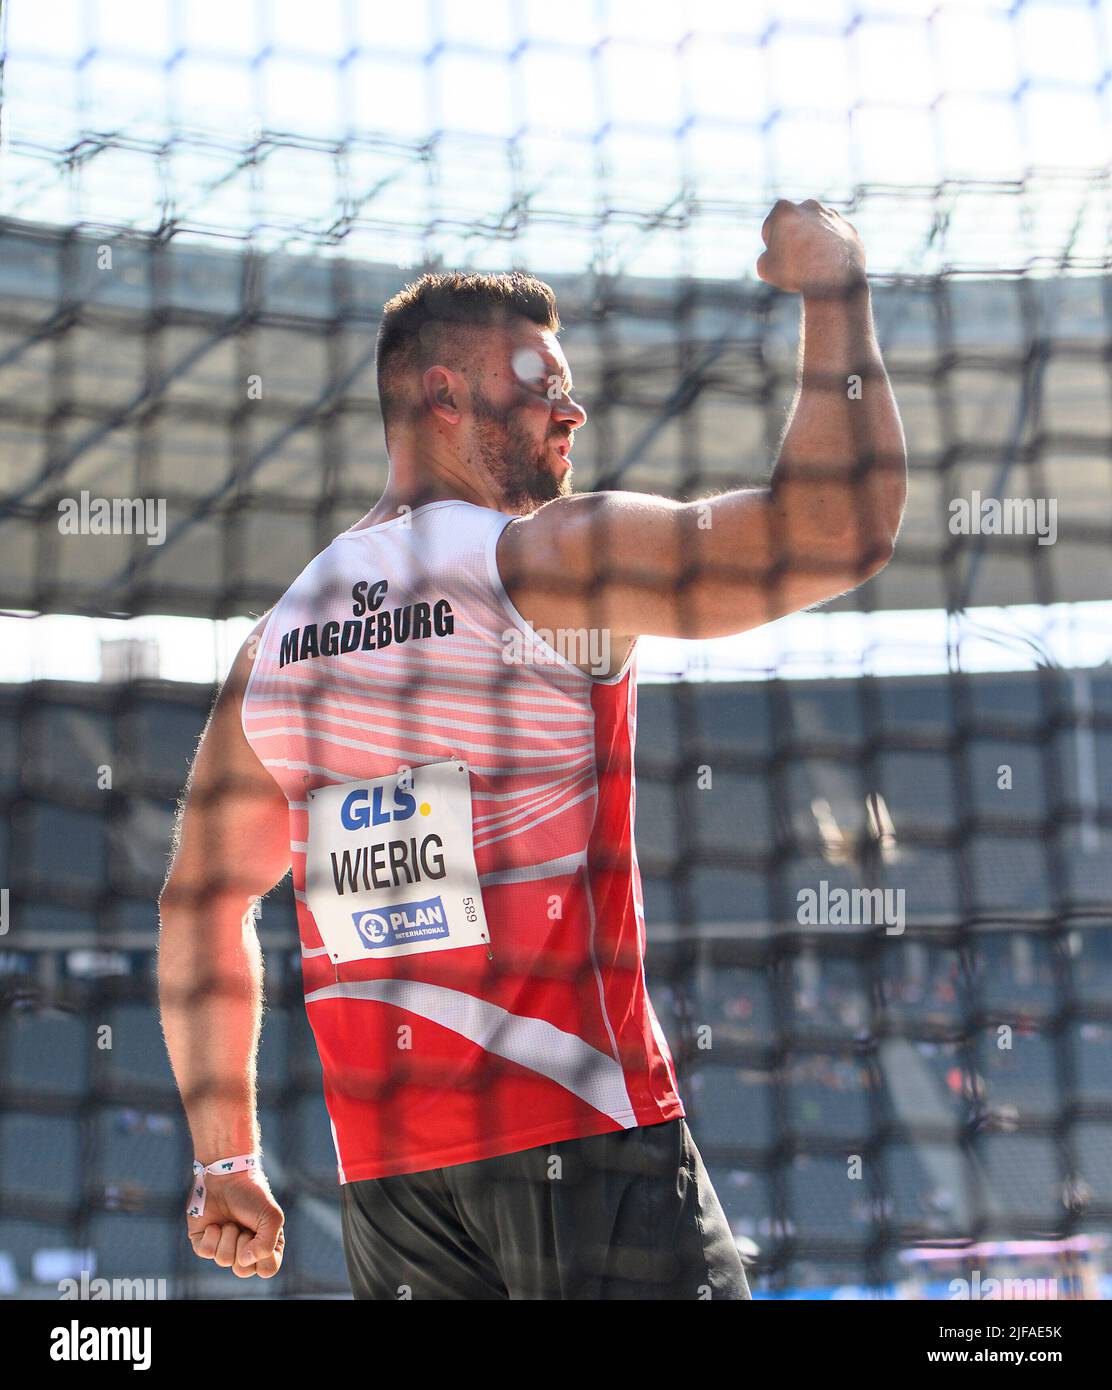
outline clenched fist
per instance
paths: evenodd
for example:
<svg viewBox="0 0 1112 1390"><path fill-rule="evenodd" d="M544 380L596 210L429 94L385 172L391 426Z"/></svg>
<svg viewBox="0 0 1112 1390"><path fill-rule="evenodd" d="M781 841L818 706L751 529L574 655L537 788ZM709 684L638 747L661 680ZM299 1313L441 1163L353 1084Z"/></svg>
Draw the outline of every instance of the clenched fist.
<svg viewBox="0 0 1112 1390"><path fill-rule="evenodd" d="M187 1217L188 1234L195 1253L201 1258L212 1259L220 1266L231 1269L238 1278L273 1277L281 1266L285 1245L283 1212L275 1200L261 1171L207 1177L204 1213L201 1217Z"/></svg>
<svg viewBox="0 0 1112 1390"><path fill-rule="evenodd" d="M865 254L860 238L854 227L836 211L812 199L797 204L784 198L776 202L762 225L761 235L767 249L757 258L756 271L761 279L782 290L814 297L842 297L851 289L865 284Z"/></svg>

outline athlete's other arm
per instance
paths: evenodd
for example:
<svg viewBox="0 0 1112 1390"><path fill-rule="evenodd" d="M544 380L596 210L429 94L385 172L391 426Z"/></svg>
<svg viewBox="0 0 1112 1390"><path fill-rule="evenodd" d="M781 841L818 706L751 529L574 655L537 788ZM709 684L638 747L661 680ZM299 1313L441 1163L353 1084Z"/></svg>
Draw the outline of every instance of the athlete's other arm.
<svg viewBox="0 0 1112 1390"><path fill-rule="evenodd" d="M170 1058L189 1122L196 1159L203 1164L259 1150L254 1073L262 1009L262 959L255 926L255 902L283 878L290 865L287 799L255 755L243 734L239 713L261 623L239 654L215 704L192 767L179 820L172 863L160 898L159 987L162 1023ZM280 1267L284 1244L283 1215L261 1172L208 1177L204 1217L188 1219L189 1236L196 1254L232 1269L241 1277L274 1275Z"/></svg>
<svg viewBox="0 0 1112 1390"><path fill-rule="evenodd" d="M780 200L761 229L767 248L756 263L759 276L770 284L802 295L801 356L798 389L769 485L684 504L646 494L607 492L557 499L505 528L498 549L499 570L517 607L534 626L602 628L627 640L642 634L704 639L737 633L851 590L883 567L892 555L906 494L906 451L901 422L876 340L862 245L855 229L837 213L811 200L798 205Z"/></svg>

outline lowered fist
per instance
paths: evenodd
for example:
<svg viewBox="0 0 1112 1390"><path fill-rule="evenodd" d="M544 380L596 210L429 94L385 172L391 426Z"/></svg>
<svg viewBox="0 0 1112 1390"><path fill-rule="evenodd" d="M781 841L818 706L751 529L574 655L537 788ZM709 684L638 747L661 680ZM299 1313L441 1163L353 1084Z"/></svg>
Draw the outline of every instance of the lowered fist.
<svg viewBox="0 0 1112 1390"><path fill-rule="evenodd" d="M257 1169L251 1172L207 1176L204 1212L200 1217L187 1215L188 1236L196 1254L232 1271L238 1278L273 1277L281 1267L285 1244L283 1212L275 1200L263 1173Z"/></svg>
<svg viewBox="0 0 1112 1390"><path fill-rule="evenodd" d="M776 202L763 223L761 235L767 249L757 258L756 271L761 279L782 290L814 297L842 297L849 291L866 283L864 249L856 229L836 211L812 199L798 204L781 198Z"/></svg>

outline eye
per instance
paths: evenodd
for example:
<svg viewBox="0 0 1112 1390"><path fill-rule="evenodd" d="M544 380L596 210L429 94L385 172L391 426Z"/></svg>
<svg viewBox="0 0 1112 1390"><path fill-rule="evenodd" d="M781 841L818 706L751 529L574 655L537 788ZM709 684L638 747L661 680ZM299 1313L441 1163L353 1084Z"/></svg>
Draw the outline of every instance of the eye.
<svg viewBox="0 0 1112 1390"><path fill-rule="evenodd" d="M544 379L545 371L545 364L540 354L531 349L522 349L515 351L512 357L512 367L515 375L521 383L533 385L536 381Z"/></svg>

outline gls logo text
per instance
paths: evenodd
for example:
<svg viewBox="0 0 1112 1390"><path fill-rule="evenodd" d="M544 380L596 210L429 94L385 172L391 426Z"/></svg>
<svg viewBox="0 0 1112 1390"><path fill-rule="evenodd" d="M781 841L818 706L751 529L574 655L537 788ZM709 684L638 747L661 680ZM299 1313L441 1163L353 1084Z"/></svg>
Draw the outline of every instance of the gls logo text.
<svg viewBox="0 0 1112 1390"><path fill-rule="evenodd" d="M343 802L340 815L342 825L348 830L358 830L406 820L413 816L417 808L416 798L400 786L394 788L392 809L383 807L383 787L375 787L369 796L367 789L358 789L350 793Z"/></svg>

